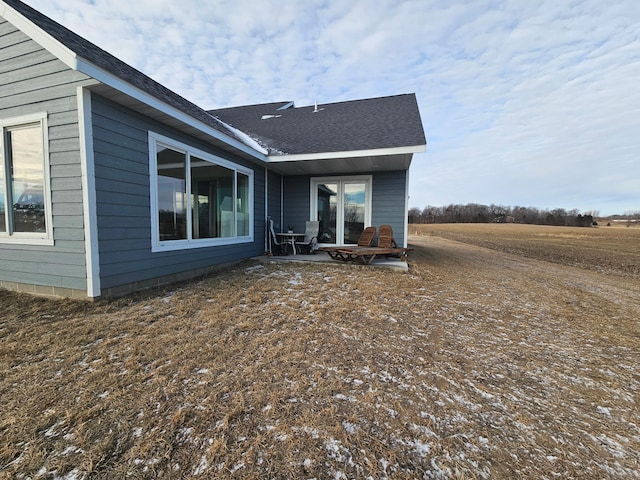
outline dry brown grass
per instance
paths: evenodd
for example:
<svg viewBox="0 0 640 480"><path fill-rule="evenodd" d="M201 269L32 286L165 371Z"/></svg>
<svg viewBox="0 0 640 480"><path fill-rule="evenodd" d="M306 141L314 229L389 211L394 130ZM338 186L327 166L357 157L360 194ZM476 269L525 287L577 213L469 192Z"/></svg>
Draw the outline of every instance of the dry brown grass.
<svg viewBox="0 0 640 480"><path fill-rule="evenodd" d="M46 300L0 291L0 402L0 478L463 478L639 478L640 418L637 401L640 384L639 283L634 270L614 267L608 248L600 251L605 270L568 266L487 249L439 237L461 235L461 228L442 229L411 238L410 274L318 264L248 263L204 279L115 301L94 304ZM484 243L500 250L520 240L524 251L534 242L526 235L503 241L489 228ZM553 246L561 243L541 228L539 238ZM467 239L477 243L484 233L470 228Z"/></svg>

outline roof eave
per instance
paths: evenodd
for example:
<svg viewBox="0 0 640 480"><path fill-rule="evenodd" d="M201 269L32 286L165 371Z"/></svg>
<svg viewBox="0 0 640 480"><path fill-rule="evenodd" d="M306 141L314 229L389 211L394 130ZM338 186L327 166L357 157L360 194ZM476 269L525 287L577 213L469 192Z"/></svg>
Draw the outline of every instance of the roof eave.
<svg viewBox="0 0 640 480"><path fill-rule="evenodd" d="M361 150L328 152L302 154L289 154L269 155L266 160L270 163L298 161L317 160L344 158L371 157L380 156L401 155L406 154L421 153L426 151L426 145L417 145L413 146L395 147L388 148Z"/></svg>

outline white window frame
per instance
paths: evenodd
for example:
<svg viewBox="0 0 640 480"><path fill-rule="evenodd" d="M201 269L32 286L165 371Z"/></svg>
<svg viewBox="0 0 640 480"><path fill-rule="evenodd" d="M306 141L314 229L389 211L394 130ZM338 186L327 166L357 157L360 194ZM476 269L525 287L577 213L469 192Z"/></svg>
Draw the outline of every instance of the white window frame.
<svg viewBox="0 0 640 480"><path fill-rule="evenodd" d="M253 170L171 138L149 130L148 138L149 148L150 198L151 232L151 252L159 252L248 243L254 242L254 174ZM234 198L237 198L237 174L241 173L247 176L249 180L249 235L213 238L204 238L196 239L192 238L193 230L191 179L191 156L234 171ZM158 144L186 154L186 177L185 181L187 188L186 219L187 239L171 240L159 240L158 201L157 148ZM237 214L236 201L234 201L234 232L237 228Z"/></svg>
<svg viewBox="0 0 640 480"><path fill-rule="evenodd" d="M313 177L312 176L311 181L310 203L311 207L309 219L318 220L317 191L318 185L326 183L338 183L337 202L337 212L344 212L344 184L353 183L365 183L365 227L371 225L372 211L372 193L373 189L372 182L372 175L356 175L354 176ZM344 217L336 226L336 238L344 239ZM343 245L343 243L339 243L336 245ZM330 245L328 244L319 244L322 245Z"/></svg>
<svg viewBox="0 0 640 480"><path fill-rule="evenodd" d="M8 118L0 120L0 145L2 150L0 154L0 161L4 162L4 181L0 186L3 192L5 201L5 218L6 232L0 232L0 243L30 245L54 245L52 219L51 185L47 114L46 112L38 112L38 113ZM43 160L42 164L44 184L45 232L12 232L13 226L7 221L9 217L7 210L11 208L12 199L8 197L11 173L9 168L8 153L5 140L6 136L6 129L16 127L26 126L39 123L41 134Z"/></svg>

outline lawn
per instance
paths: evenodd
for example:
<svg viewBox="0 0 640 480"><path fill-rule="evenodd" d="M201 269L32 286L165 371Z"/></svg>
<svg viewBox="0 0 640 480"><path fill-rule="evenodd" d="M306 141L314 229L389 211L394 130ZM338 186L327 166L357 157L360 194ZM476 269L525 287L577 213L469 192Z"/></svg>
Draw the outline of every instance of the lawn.
<svg viewBox="0 0 640 480"><path fill-rule="evenodd" d="M410 226L412 252L408 273L340 265L247 262L205 278L120 299L93 303L45 300L0 290L0 478L34 479L195 478L640 478L640 366L640 286L637 249L640 233L606 234L604 228L558 230L542 227L494 225L481 228L458 226ZM564 255L565 238L573 255Z"/></svg>

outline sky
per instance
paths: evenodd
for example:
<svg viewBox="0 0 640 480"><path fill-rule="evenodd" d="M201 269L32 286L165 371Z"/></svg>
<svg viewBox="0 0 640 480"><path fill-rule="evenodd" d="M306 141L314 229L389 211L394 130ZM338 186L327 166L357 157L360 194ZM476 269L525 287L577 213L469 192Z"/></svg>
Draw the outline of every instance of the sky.
<svg viewBox="0 0 640 480"><path fill-rule="evenodd" d="M26 0L27 4L41 11L204 109L291 100L302 106L415 92L428 144L426 153L415 154L410 171L409 207L419 207L474 203L534 207L542 209L565 208L608 215L640 211L640 1L636 0L498 0L389 0Z"/></svg>

